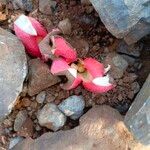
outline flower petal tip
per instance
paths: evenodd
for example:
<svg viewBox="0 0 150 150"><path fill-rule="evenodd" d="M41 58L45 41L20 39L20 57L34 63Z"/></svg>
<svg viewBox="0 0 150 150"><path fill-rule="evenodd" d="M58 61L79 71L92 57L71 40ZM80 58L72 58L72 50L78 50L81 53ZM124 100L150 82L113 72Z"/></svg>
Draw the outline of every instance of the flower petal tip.
<svg viewBox="0 0 150 150"><path fill-rule="evenodd" d="M55 75L61 74L63 72L68 70L69 66L65 60L61 59L57 59L53 61L51 68L51 73Z"/></svg>
<svg viewBox="0 0 150 150"><path fill-rule="evenodd" d="M104 93L114 88L116 86L109 82L109 79L110 81L109 75L107 75L103 77L98 77L94 79L90 82L83 82L83 86L88 90L92 92L99 93Z"/></svg>
<svg viewBox="0 0 150 150"><path fill-rule="evenodd" d="M24 15L20 15L16 20L14 23L14 30L16 35L23 43L26 48L27 52L31 55L35 57L40 57L41 59L41 54L39 49L38 44L46 35L47 33L43 26L36 20L34 18L28 17Z"/></svg>
<svg viewBox="0 0 150 150"><path fill-rule="evenodd" d="M103 76L105 72L104 67L104 65L96 60L96 59L91 58L87 58L83 61L84 63L84 65L88 72L95 78L101 76Z"/></svg>
<svg viewBox="0 0 150 150"><path fill-rule="evenodd" d="M76 53L75 49L72 48L72 47L63 37L59 36L54 36L53 42L54 40L54 45L55 49L54 50L54 54L57 56L59 56L65 59L66 61L66 62L70 63L74 61L76 61L77 57L77 53Z"/></svg>

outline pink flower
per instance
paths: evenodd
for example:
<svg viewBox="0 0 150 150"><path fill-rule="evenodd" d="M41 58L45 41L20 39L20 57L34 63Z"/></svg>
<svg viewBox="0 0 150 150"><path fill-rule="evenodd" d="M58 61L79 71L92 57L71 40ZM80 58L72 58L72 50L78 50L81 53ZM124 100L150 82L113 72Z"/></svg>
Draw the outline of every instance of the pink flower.
<svg viewBox="0 0 150 150"><path fill-rule="evenodd" d="M55 58L62 58L67 62L69 63L75 61L77 56L76 51L64 38L56 34L59 34L60 30L59 29L55 29L51 31L39 44L40 50L42 55L45 60L51 59L53 60Z"/></svg>
<svg viewBox="0 0 150 150"><path fill-rule="evenodd" d="M110 90L115 86L109 82L110 79L108 75L105 76L110 67L109 67L105 69L102 63L100 63L96 60L92 58L87 58L84 60L78 59L78 61L69 65L68 64L65 60L61 59L58 59L53 61L51 69L51 73L55 75L64 75L67 77L68 81L61 87L64 89L68 89L66 90L72 89L76 87L82 82L82 83L85 88L86 89L92 92L98 93L102 93L106 92Z"/></svg>
<svg viewBox="0 0 150 150"><path fill-rule="evenodd" d="M38 21L31 17L28 17L24 15L20 15L16 21L14 23L14 29L15 33L20 40L22 41L26 48L27 52L31 55L35 57L40 57L41 59L41 54L39 50L38 44L47 34L46 30L44 28Z"/></svg>
<svg viewBox="0 0 150 150"><path fill-rule="evenodd" d="M90 74L92 76L91 79L88 79L87 77L86 81L84 77L83 79L83 83L82 83L84 87L88 90L92 92L99 93L104 93L110 90L115 86L109 82L110 78L109 75L104 76L107 72L109 70L110 66L107 66L109 67L105 69L102 63L100 63L96 60L92 58L87 58L82 62L84 62L84 66L87 70L87 74Z"/></svg>
<svg viewBox="0 0 150 150"><path fill-rule="evenodd" d="M67 77L68 81L64 84L62 86L63 89L69 90L75 88L81 83L81 79L77 76L77 70L69 66L67 62L64 60L60 58L61 59L57 59L53 61L51 68L51 73L54 75L65 75Z"/></svg>
<svg viewBox="0 0 150 150"><path fill-rule="evenodd" d="M57 36L52 36L51 38L53 42L54 49L52 50L54 54L55 55L57 56L65 59L65 61L69 63L75 61L77 56L76 52L73 48L63 37L56 35Z"/></svg>

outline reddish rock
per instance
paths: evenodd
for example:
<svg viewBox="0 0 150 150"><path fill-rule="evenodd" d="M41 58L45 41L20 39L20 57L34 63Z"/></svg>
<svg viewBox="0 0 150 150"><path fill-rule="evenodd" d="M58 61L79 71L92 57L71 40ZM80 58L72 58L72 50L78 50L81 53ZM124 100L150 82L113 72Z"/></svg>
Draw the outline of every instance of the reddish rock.
<svg viewBox="0 0 150 150"><path fill-rule="evenodd" d="M22 106L26 107L30 106L32 101L27 97L24 97L22 100Z"/></svg>
<svg viewBox="0 0 150 150"><path fill-rule="evenodd" d="M50 72L50 70L48 66L40 60L38 59L33 59L29 61L29 76L28 93L31 97L32 96L39 93L40 92L49 87L59 82L60 81L58 77L53 76Z"/></svg>
<svg viewBox="0 0 150 150"><path fill-rule="evenodd" d="M14 129L17 133L19 136L27 137L31 137L33 134L33 124L32 120L28 117L27 113L24 109L23 111L21 111L17 114L14 124Z"/></svg>
<svg viewBox="0 0 150 150"><path fill-rule="evenodd" d="M33 123L31 119L29 118L28 117L20 129L17 133L19 136L27 137L31 137L33 134Z"/></svg>

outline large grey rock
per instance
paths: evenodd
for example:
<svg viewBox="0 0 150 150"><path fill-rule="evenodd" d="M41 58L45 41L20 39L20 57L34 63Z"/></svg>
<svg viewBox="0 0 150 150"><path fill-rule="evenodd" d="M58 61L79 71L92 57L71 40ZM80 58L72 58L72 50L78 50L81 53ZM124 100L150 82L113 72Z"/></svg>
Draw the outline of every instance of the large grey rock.
<svg viewBox="0 0 150 150"><path fill-rule="evenodd" d="M150 75L149 75L142 88L136 97L133 103L130 108L125 117L125 123L130 130L132 132L136 139L137 139L141 142L146 145L150 145Z"/></svg>
<svg viewBox="0 0 150 150"><path fill-rule="evenodd" d="M23 83L27 73L27 63L24 46L22 44L17 38L17 37L12 34L1 28L0 29L0 119L2 118L10 112L18 96L22 90Z"/></svg>
<svg viewBox="0 0 150 150"><path fill-rule="evenodd" d="M89 111L83 116L81 117L79 126L71 130L65 131L60 131L53 133L50 132L43 135L39 138L31 142L30 143L28 139L17 145L12 149L14 150L27 150L24 148L28 148L28 150L42 150L40 149L49 150L102 150L121 150L130 149L133 143L133 139L131 135L125 126L122 120L122 116L114 109L108 106L104 105L105 106L96 106Z"/></svg>
<svg viewBox="0 0 150 150"><path fill-rule="evenodd" d="M49 103L45 105L39 112L37 117L40 125L43 126L44 126L54 131L56 131L62 127L65 124L66 120L66 116L56 107L58 106L52 103Z"/></svg>
<svg viewBox="0 0 150 150"><path fill-rule="evenodd" d="M58 108L67 116L69 116L74 119L77 119L82 115L84 107L85 107L85 102L82 96L78 96L74 95L72 96L71 96L66 99L58 105Z"/></svg>
<svg viewBox="0 0 150 150"><path fill-rule="evenodd" d="M93 5L98 13L102 21L106 27L112 34L118 38L124 38L127 43L129 44L134 43L142 37L147 34L150 33L150 7L149 0L133 0L135 1L127 0L106 0L108 1L100 0L90 0Z"/></svg>

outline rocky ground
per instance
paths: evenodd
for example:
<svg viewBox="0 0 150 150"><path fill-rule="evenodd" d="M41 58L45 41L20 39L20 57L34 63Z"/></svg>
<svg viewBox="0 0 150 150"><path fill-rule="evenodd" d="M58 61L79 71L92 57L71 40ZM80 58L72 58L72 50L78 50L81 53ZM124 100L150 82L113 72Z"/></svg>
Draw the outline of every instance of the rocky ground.
<svg viewBox="0 0 150 150"><path fill-rule="evenodd" d="M145 80L150 70L149 65L149 49L148 36L137 43L129 47L122 41L115 38L107 31L93 7L87 0L63 0L61 1L57 0L53 1L39 0L34 0L32 4L29 0L23 3L21 0L13 0L6 4L5 1L0 2L0 23L1 27L10 32L14 33L12 29L12 24L15 17L22 13L33 17L43 24L49 32L53 28L58 27L62 29L64 36L77 50L79 57L88 57L90 56L104 63L105 65L110 64L112 67L110 71L111 76L113 77L117 86L112 90L105 94L95 94L87 91L80 86L73 90L69 91L62 90L59 85L61 81L60 78L52 76L49 72L49 68L47 64L43 64L40 60L27 55L28 63L28 74L24 84L23 90L18 99L11 113L0 125L0 148L4 149L9 146L11 147L14 143L20 141L25 137L29 137L36 139L44 133L51 131L51 132L59 130L68 130L76 127L79 123L79 117L89 110L92 106L106 104L115 108L123 115L127 112L135 96L140 89L141 86ZM7 144L10 140L12 145Z"/></svg>

